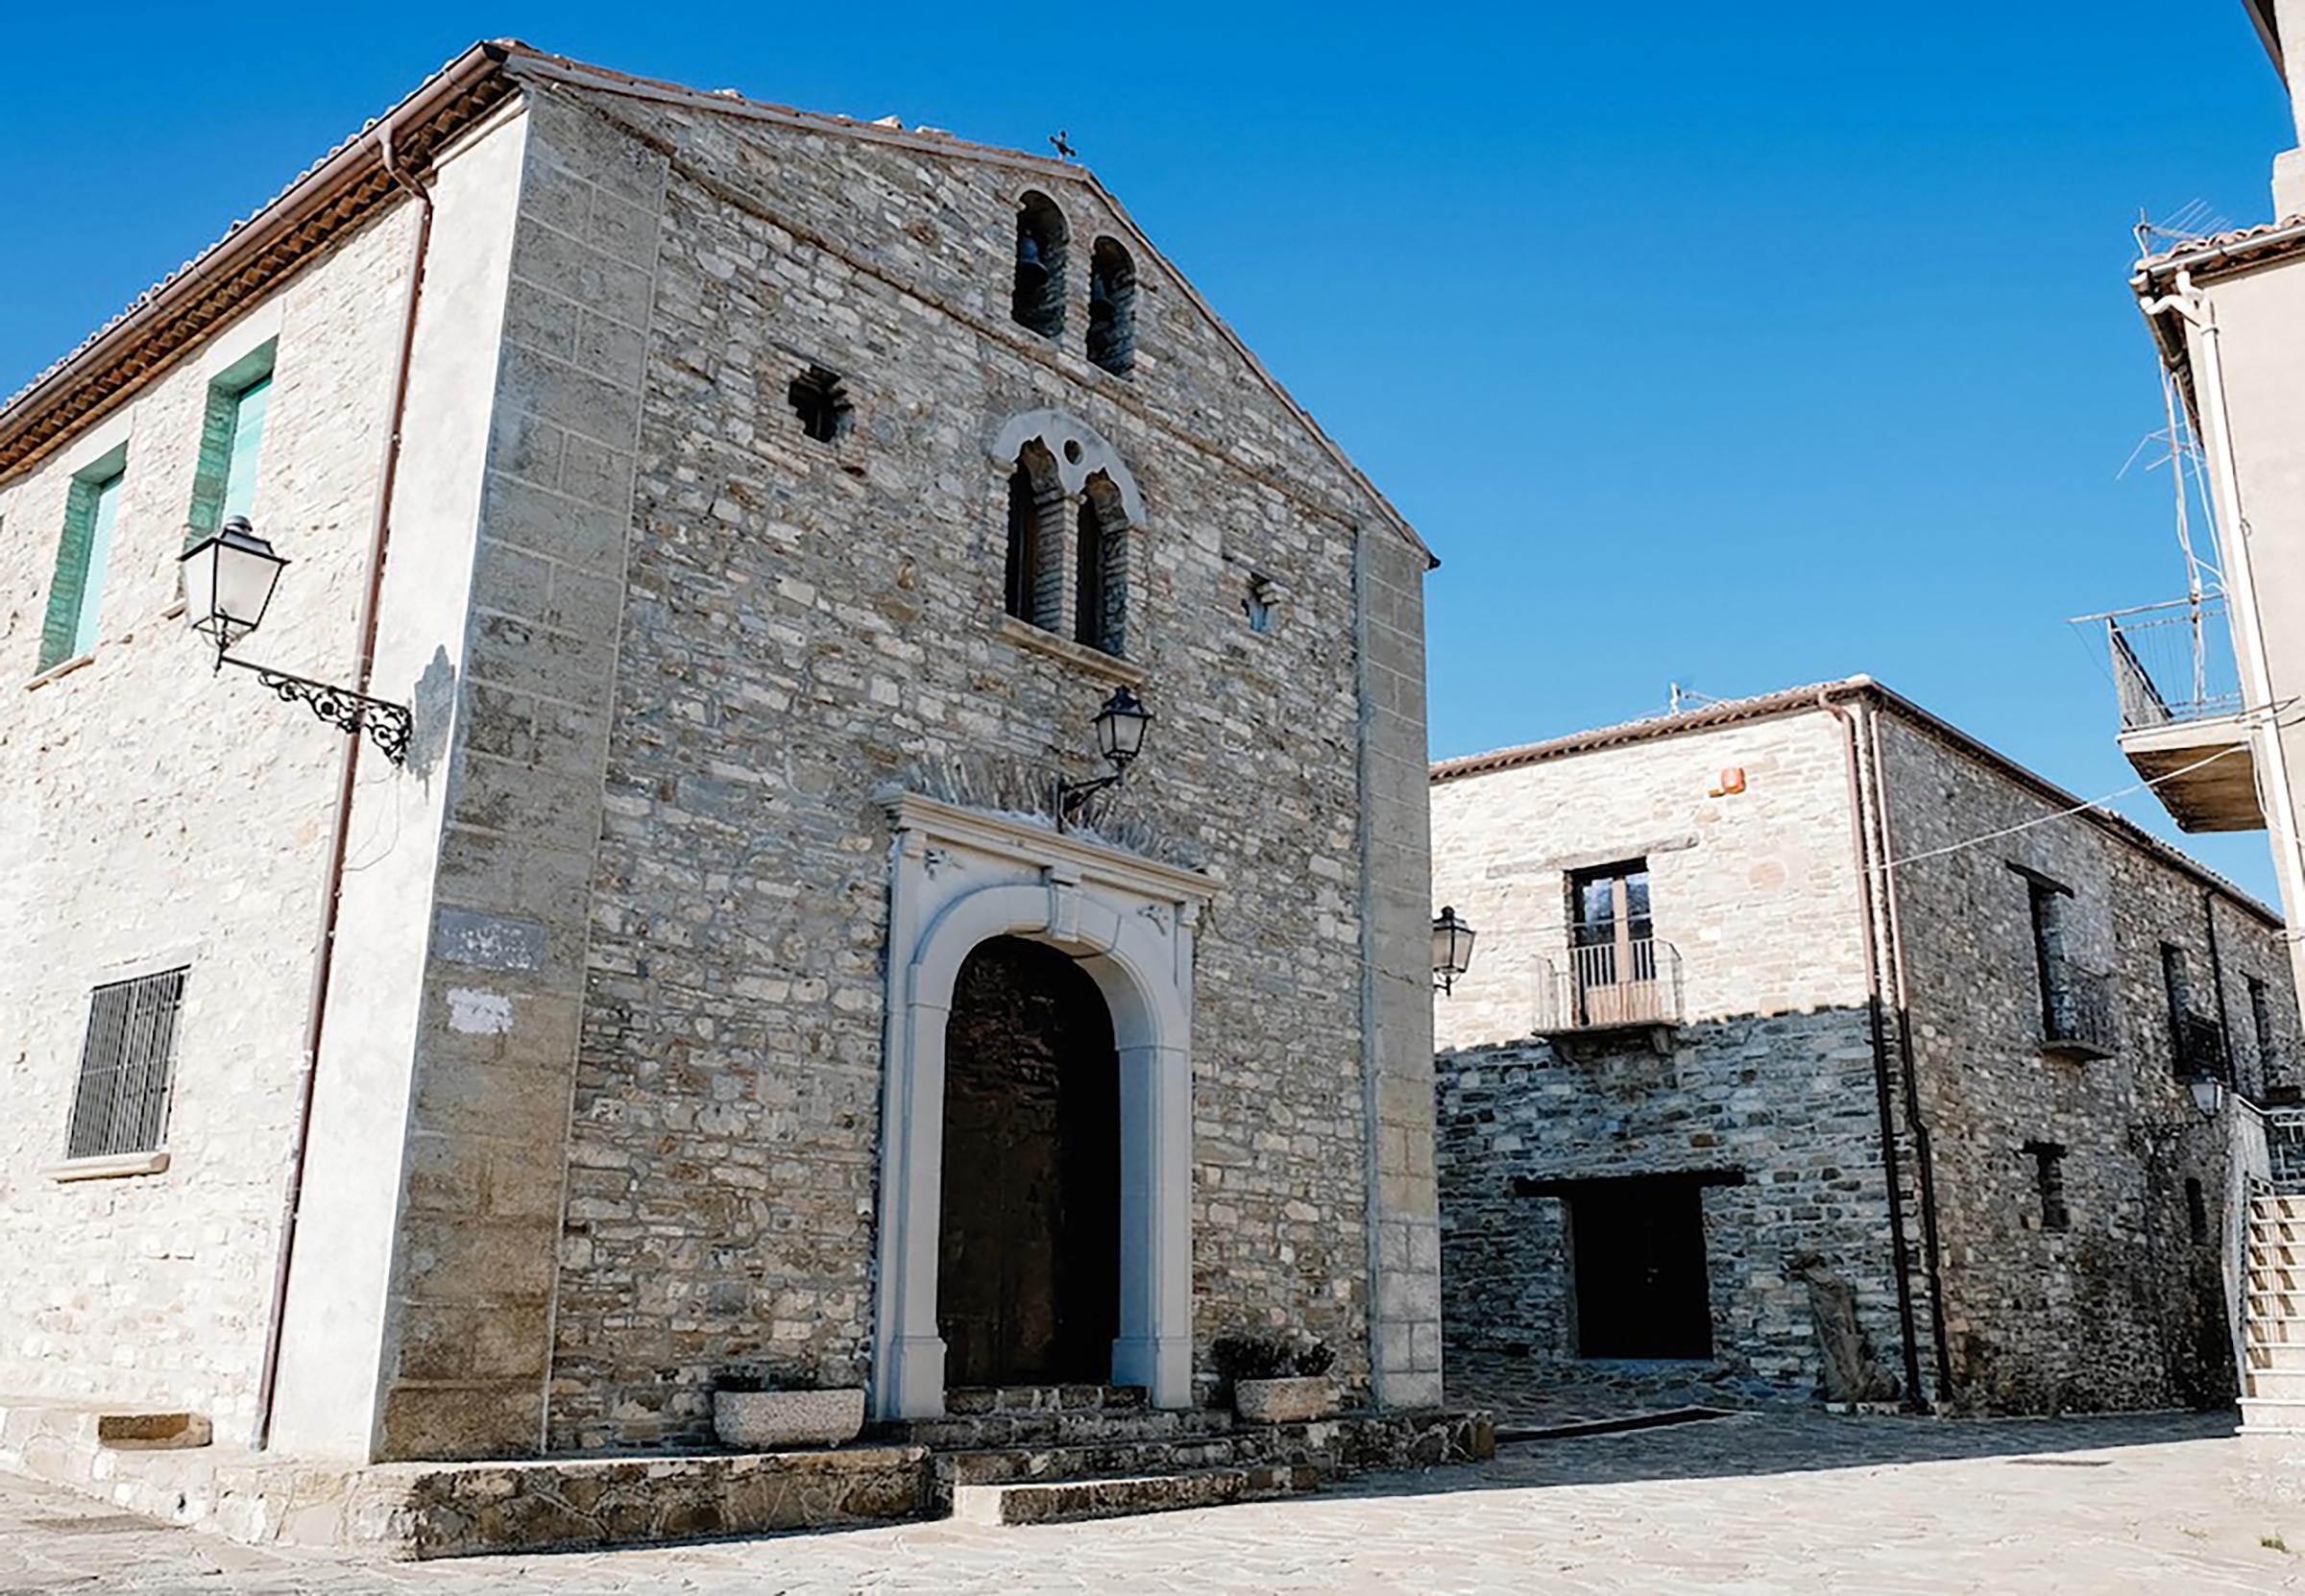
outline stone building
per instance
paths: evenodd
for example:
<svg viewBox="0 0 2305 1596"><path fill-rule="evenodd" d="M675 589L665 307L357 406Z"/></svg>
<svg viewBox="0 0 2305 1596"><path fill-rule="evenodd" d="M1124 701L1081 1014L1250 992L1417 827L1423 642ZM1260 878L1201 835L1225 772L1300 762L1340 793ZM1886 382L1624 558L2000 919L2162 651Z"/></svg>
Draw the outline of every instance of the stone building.
<svg viewBox="0 0 2305 1596"><path fill-rule="evenodd" d="M1158 1409L1204 1399L1216 1335L1285 1326L1325 1339L1354 1399L1406 1411L1442 1394L1432 1131L1420 541L1081 166L623 76L504 42L472 49L0 407L0 652L16 675L0 734L12 822L1 830L0 1391L195 1410L226 1443L351 1462L683 1446L710 1437L710 1385L727 1372L866 1388L882 1419L940 1414L948 1387L1066 1381L1144 1386ZM185 630L178 556L241 516L289 562L262 625L222 665ZM1154 715L1125 786L1058 791L1104 774L1091 720L1124 688Z"/></svg>
<svg viewBox="0 0 2305 1596"><path fill-rule="evenodd" d="M2089 806L1862 676L1444 762L1432 768L1435 893L1476 930L1476 958L1436 1010L1444 1307L1452 1368L1478 1381L1750 1401L1907 1402L1983 1411L2116 1409L2230 1399L2244 1176L2264 1160L2253 1102L2294 1081L2297 1008L2274 915L2121 817Z"/></svg>

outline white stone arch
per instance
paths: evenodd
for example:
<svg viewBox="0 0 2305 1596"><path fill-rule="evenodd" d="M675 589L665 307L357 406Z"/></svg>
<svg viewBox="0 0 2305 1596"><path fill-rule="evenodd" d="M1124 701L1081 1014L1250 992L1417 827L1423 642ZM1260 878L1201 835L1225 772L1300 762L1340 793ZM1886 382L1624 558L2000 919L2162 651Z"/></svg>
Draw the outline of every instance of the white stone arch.
<svg viewBox="0 0 2305 1596"><path fill-rule="evenodd" d="M969 953L996 936L1039 940L1073 956L1102 993L1112 1017L1120 1075L1120 1301L1112 1380L1146 1387L1154 1407L1191 1406L1191 1047L1193 924L1214 886L1206 878L1014 819L906 794L887 805L894 824L872 1394L880 1417L931 1417L944 1412L944 1344L936 1321L947 1024L957 977Z"/></svg>
<svg viewBox="0 0 2305 1596"><path fill-rule="evenodd" d="M1115 486L1128 527L1143 526L1146 517L1141 492L1118 450L1089 424L1069 412L1053 408L1038 408L1014 414L1002 425L991 445L989 452L1004 473L1013 470L1025 444L1039 440L1056 462L1059 483L1068 496L1081 495L1091 477L1103 472Z"/></svg>

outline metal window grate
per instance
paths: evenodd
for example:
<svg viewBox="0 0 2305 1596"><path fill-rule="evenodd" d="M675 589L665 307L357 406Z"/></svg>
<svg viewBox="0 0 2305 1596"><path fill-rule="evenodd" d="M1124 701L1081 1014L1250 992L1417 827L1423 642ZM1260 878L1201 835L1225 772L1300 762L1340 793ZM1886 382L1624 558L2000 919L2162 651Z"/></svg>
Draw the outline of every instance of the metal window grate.
<svg viewBox="0 0 2305 1596"><path fill-rule="evenodd" d="M99 986L93 990L68 1136L67 1157L83 1158L156 1150L162 1145L168 1114L176 1024L187 970L181 968Z"/></svg>

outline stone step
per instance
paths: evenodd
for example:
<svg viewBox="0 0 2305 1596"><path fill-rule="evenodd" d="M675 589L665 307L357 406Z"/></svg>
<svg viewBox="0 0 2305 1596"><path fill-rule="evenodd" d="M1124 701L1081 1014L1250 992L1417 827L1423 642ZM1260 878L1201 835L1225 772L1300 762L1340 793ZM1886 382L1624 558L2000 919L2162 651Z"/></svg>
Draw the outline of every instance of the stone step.
<svg viewBox="0 0 2305 1596"><path fill-rule="evenodd" d="M970 1416L995 1413L1012 1414L1029 1412L1143 1411L1149 1407L1147 1388L1140 1386L1073 1385L951 1388L945 1394L947 1415Z"/></svg>
<svg viewBox="0 0 2305 1596"><path fill-rule="evenodd" d="M2248 1394L2254 1399L2305 1402L2305 1369L2260 1368L2252 1366L2246 1373Z"/></svg>
<svg viewBox="0 0 2305 1596"><path fill-rule="evenodd" d="M1177 1440L1222 1434L1232 1427L1231 1415L1213 1410L1044 1410L948 1415L944 1417L888 1421L875 1427L874 1434L888 1440L927 1446L940 1452L1084 1446L1105 1443Z"/></svg>
<svg viewBox="0 0 2305 1596"><path fill-rule="evenodd" d="M1161 1474L1062 1481L955 1486L952 1515L957 1521L983 1525L1018 1525L1125 1516L1273 1498L1319 1488L1319 1475L1316 1469L1286 1464L1258 1464L1211 1467Z"/></svg>
<svg viewBox="0 0 2305 1596"><path fill-rule="evenodd" d="M2246 1433L2305 1434L2305 1400L2294 1398L2271 1398L2244 1395L2239 1402L2242 1417L2242 1430Z"/></svg>
<svg viewBox="0 0 2305 1596"><path fill-rule="evenodd" d="M2251 1368L2305 1372L2305 1340L2283 1341L2262 1339L2252 1335L2244 1342L2245 1356Z"/></svg>
<svg viewBox="0 0 2305 1596"><path fill-rule="evenodd" d="M934 1458L940 1493L948 1495L954 1487L1024 1483L1055 1483L1102 1478L1145 1477L1195 1469L1277 1461L1274 1444L1258 1435L1233 1432L1201 1438L1121 1441L1067 1447L1022 1447L936 1453Z"/></svg>

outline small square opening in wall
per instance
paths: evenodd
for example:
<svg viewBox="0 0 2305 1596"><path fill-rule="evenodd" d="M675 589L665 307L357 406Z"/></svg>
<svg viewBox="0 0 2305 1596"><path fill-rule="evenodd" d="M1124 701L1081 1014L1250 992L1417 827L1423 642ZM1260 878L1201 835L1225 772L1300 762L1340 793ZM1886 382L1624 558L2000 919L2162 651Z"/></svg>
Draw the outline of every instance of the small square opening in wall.
<svg viewBox="0 0 2305 1596"><path fill-rule="evenodd" d="M854 410L839 375L814 365L793 379L787 396L808 437L818 442L834 442L848 432Z"/></svg>
<svg viewBox="0 0 2305 1596"><path fill-rule="evenodd" d="M1274 629L1285 595L1279 585L1270 578L1260 575L1252 578L1244 604L1244 610L1251 632L1261 635L1269 634Z"/></svg>

